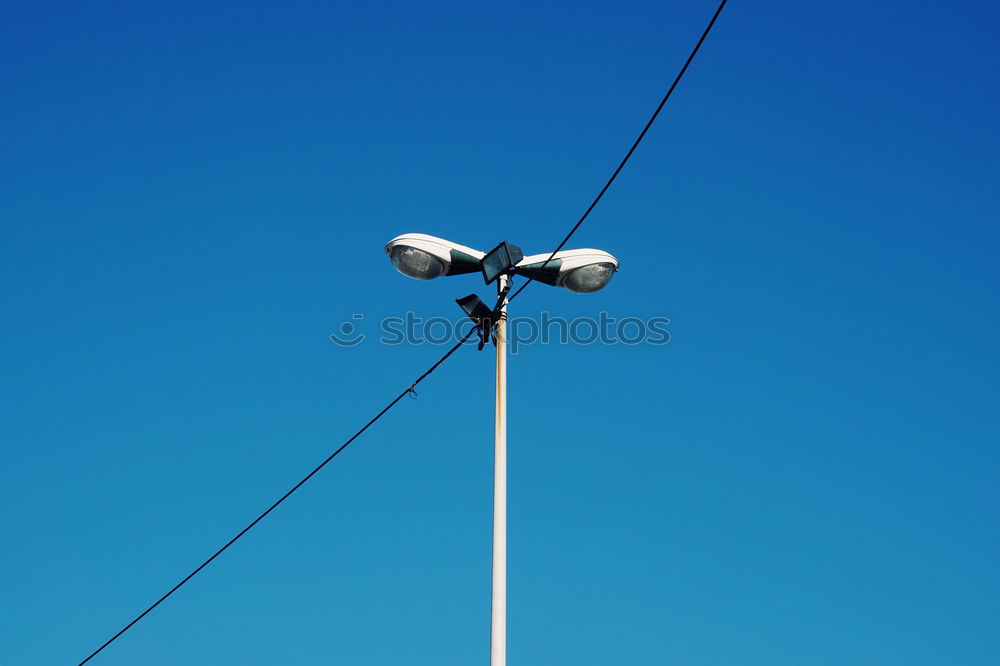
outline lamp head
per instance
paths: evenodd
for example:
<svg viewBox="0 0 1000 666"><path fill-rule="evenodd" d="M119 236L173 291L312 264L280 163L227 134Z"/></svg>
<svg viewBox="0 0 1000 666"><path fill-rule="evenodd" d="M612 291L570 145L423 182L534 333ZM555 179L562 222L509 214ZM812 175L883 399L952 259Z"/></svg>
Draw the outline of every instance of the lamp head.
<svg viewBox="0 0 1000 666"><path fill-rule="evenodd" d="M515 273L551 285L563 287L577 293L593 293L605 287L619 267L618 259L608 253L594 249L581 249L556 252L548 262L550 254L539 254L526 257L515 267Z"/></svg>
<svg viewBox="0 0 1000 666"><path fill-rule="evenodd" d="M416 233L397 236L386 244L385 250L393 265L400 273L416 279L427 280L441 276L455 275L480 271L480 262L485 255L480 251L429 235Z"/></svg>

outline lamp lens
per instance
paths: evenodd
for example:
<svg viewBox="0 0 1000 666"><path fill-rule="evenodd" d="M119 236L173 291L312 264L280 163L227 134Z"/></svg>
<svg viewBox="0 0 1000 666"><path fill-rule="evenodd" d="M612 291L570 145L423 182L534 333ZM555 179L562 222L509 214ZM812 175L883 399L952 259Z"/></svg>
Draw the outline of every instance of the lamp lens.
<svg viewBox="0 0 1000 666"><path fill-rule="evenodd" d="M562 286L576 293L591 293L600 290L610 281L615 269L614 264L604 262L587 265L574 270L563 279Z"/></svg>
<svg viewBox="0 0 1000 666"><path fill-rule="evenodd" d="M398 246L391 251L391 260L394 267L401 273L412 278L424 280L435 278L443 274L445 269L444 265L440 260L429 253L412 247Z"/></svg>

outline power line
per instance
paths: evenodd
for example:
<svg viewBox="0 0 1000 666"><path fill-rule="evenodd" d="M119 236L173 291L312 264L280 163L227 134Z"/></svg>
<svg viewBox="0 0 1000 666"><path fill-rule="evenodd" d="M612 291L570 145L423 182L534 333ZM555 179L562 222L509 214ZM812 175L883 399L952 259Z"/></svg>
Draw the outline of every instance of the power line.
<svg viewBox="0 0 1000 666"><path fill-rule="evenodd" d="M414 388L436 369L468 340L477 329L473 326L463 338L452 347L436 362L323 461L212 555L168 591L78 664L82 666L102 651L185 584L231 546L323 468L405 396L412 393Z"/></svg>
<svg viewBox="0 0 1000 666"><path fill-rule="evenodd" d="M587 218L609 188L630 158L652 125L683 76L711 30L721 12L726 4L727 0L722 0L701 36L671 85L648 121L618 166L592 202L569 232L539 269L543 269L564 246ZM534 279L530 278L509 297L511 301L519 295Z"/></svg>

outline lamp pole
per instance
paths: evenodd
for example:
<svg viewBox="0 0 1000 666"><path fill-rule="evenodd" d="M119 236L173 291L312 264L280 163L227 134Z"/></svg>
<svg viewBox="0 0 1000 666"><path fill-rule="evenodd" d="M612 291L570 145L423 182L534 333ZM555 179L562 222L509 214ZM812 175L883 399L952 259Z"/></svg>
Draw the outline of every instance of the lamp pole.
<svg viewBox="0 0 1000 666"><path fill-rule="evenodd" d="M496 328L496 377L492 575L491 620L491 666L506 666L507 488L506 403L507 293L514 274L579 293L593 293L605 287L620 265L616 258L604 251L592 249L566 250L526 257L520 248L504 241L488 253L425 234L410 233L397 236L384 247L395 269L408 277L424 280L445 276L481 272L487 284L497 281L499 307L491 309L474 294L455 300L480 329L480 351L491 337L487 324Z"/></svg>
<svg viewBox="0 0 1000 666"><path fill-rule="evenodd" d="M505 666L506 658L506 564L507 520L506 502L507 486L506 407L506 332L508 299L504 296L496 326L496 394L495 417L494 486L492 572L491 653L491 666ZM498 277L498 294L504 294L510 278L507 274Z"/></svg>

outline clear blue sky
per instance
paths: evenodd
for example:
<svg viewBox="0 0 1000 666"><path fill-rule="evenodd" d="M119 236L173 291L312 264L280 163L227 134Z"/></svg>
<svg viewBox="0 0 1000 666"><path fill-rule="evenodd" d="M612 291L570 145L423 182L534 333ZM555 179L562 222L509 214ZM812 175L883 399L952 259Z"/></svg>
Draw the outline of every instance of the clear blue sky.
<svg viewBox="0 0 1000 666"><path fill-rule="evenodd" d="M998 10L990 2L733 2L643 146L570 247L599 247L617 254L623 266L609 288L591 297L535 285L514 303L514 314L668 316L672 340L667 346L527 346L510 362L510 663L543 665L982 666L1000 664L1000 428L998 384ZM649 115L714 10L714 1L662 3L6 3L0 23L0 340L2 344L0 506L0 665L75 664L297 480L441 353L440 346L333 346L327 336L355 312L371 320L403 312L454 316L454 297L487 290L475 276L419 284L392 271L381 246L399 232L422 231L486 249L505 238L534 253L551 249L590 201ZM264 664L456 665L488 663L492 357L466 349L240 543L91 663L97 665Z"/></svg>

